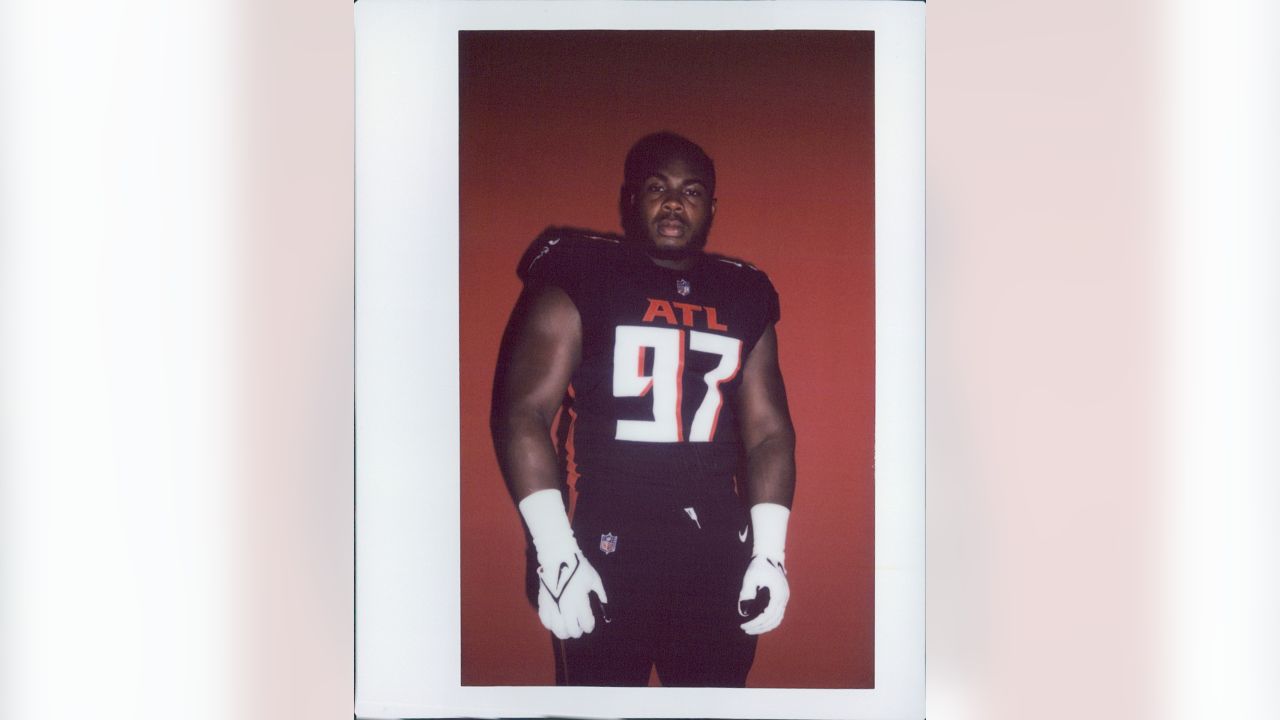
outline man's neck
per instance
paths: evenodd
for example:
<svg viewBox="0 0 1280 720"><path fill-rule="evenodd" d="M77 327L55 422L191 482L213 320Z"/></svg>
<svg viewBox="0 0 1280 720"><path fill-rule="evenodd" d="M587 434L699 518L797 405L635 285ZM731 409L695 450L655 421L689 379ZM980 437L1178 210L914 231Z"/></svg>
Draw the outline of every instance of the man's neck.
<svg viewBox="0 0 1280 720"><path fill-rule="evenodd" d="M655 264L668 269L679 270L687 270L693 267L697 262L701 256L701 252L697 252L678 258L670 258L656 257L650 253L646 253L647 257Z"/></svg>
<svg viewBox="0 0 1280 720"><path fill-rule="evenodd" d="M664 268L676 270L688 270L696 265L704 254L700 245L695 248L672 251L659 249L652 246L646 246L644 250L645 254L654 264Z"/></svg>

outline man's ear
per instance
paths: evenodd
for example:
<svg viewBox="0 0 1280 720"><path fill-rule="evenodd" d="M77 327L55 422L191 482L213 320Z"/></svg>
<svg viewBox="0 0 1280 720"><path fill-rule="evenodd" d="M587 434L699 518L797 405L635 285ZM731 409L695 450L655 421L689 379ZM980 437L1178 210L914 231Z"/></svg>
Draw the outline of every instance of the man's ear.
<svg viewBox="0 0 1280 720"><path fill-rule="evenodd" d="M710 203L710 212L713 217L716 210L716 198L713 197Z"/></svg>

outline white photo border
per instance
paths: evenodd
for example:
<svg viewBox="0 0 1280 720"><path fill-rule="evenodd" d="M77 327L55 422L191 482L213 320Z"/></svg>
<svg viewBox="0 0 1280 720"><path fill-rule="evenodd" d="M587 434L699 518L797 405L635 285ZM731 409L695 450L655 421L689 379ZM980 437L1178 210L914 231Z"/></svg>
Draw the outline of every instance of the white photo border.
<svg viewBox="0 0 1280 720"><path fill-rule="evenodd" d="M509 717L920 718L924 717L924 341L925 335L924 2L653 2L408 2L404 0L363 0L356 4L356 716L364 718ZM870 30L875 32L875 268L876 286L875 519L875 687L871 689L751 689L462 687L460 662L458 294L458 31L535 29L725 30Z"/></svg>

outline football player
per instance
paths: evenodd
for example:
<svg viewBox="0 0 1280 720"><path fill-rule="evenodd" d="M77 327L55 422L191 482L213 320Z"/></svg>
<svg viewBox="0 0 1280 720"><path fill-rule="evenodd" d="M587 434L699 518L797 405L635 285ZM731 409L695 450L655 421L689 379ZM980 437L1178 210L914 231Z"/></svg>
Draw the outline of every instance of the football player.
<svg viewBox="0 0 1280 720"><path fill-rule="evenodd" d="M784 547L795 481L794 436L779 365L775 324L779 318L778 296L766 275L749 263L703 251L717 207L715 165L701 147L687 139L665 131L639 139L627 155L619 204L625 235L618 236L552 229L536 239L517 267L525 286L504 336L495 380L491 424L499 465L533 543L538 617L558 640L557 682L573 685L645 685L655 666L662 685L744 687L758 636L779 626L789 597ZM572 523L566 514L566 465L551 430L568 394L571 404L577 499Z"/></svg>

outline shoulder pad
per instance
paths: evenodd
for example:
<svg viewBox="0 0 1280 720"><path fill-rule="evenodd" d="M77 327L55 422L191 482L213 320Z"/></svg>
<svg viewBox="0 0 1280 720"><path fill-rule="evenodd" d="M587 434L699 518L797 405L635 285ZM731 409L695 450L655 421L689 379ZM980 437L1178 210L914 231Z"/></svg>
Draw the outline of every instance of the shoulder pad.
<svg viewBox="0 0 1280 720"><path fill-rule="evenodd" d="M777 291L766 273L747 261L717 254L708 254L711 260L724 272L730 273L734 277L736 282L740 282L746 287L754 288L755 296L763 305L765 314L768 322L777 322L780 318L780 304Z"/></svg>
<svg viewBox="0 0 1280 720"><path fill-rule="evenodd" d="M729 266L764 275L764 272L749 262L741 259L722 255L714 253L708 253L709 258L724 266Z"/></svg>
<svg viewBox="0 0 1280 720"><path fill-rule="evenodd" d="M606 253L614 253L625 242L621 236L573 228L551 227L543 231L531 244L522 257L517 268L517 274L523 282L535 275L547 272L544 266L551 265L563 266L579 262L589 263Z"/></svg>

